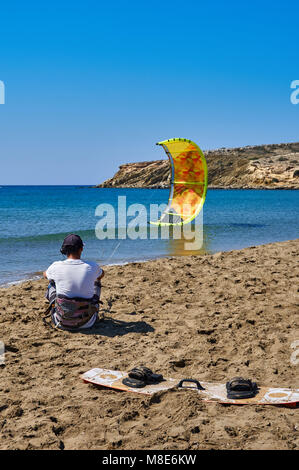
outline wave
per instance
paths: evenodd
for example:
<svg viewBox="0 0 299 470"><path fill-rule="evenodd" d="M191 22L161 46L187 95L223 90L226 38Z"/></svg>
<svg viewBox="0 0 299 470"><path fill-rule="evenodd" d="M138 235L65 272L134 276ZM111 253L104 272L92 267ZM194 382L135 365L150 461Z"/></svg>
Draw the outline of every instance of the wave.
<svg viewBox="0 0 299 470"><path fill-rule="evenodd" d="M38 280L42 278L42 275L34 275L30 274L26 277L8 282L6 281L2 282L2 284L0 280L0 288L6 288L10 287L14 285L18 285L28 281L33 281Z"/></svg>
<svg viewBox="0 0 299 470"><path fill-rule="evenodd" d="M91 229L81 230L67 231L61 232L36 235L27 235L16 237L0 237L0 243L9 243L13 242L17 243L32 242L48 242L62 241L67 235L71 233L75 233L79 235L83 240L95 239L96 235L95 232L95 228ZM212 224L206 223L203 230L208 231L212 229L222 230L227 229L250 228L258 228L265 227L267 224L251 223L234 223ZM121 229L125 227L116 227L114 233L114 229L110 229L115 235L115 239L117 239L117 235L118 229ZM140 226L141 229L146 229L146 231L150 231L150 226Z"/></svg>
<svg viewBox="0 0 299 470"><path fill-rule="evenodd" d="M94 238L95 234L95 229L89 229L87 230L80 230L56 233L43 234L37 235L27 235L16 237L0 237L0 244L10 242L8 243L14 242L18 243L19 242L35 242L58 241L56 240L62 241L69 233L75 233L79 235L82 239Z"/></svg>

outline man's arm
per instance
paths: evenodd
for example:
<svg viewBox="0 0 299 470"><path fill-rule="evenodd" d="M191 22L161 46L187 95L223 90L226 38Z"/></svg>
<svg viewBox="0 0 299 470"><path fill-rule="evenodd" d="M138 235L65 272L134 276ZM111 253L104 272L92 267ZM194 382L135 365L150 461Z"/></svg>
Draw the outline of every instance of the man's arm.
<svg viewBox="0 0 299 470"><path fill-rule="evenodd" d="M48 268L47 270L43 272L43 277L49 280L54 280L55 278L55 263L52 263Z"/></svg>
<svg viewBox="0 0 299 470"><path fill-rule="evenodd" d="M100 275L96 280L96 282L100 281L104 276L105 274L103 269L100 271L102 271Z"/></svg>
<svg viewBox="0 0 299 470"><path fill-rule="evenodd" d="M105 274L103 269L101 269L101 274L96 278L95 283L96 285L100 285L100 283L101 279L105 276L103 275Z"/></svg>

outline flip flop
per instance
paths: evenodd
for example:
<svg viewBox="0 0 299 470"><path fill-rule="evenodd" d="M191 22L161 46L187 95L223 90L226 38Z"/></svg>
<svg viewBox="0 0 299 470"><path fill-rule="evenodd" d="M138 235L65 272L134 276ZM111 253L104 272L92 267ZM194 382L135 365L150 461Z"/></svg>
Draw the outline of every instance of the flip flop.
<svg viewBox="0 0 299 470"><path fill-rule="evenodd" d="M126 379L125 377L122 381L123 384L131 388L143 388L146 384L144 381L128 377Z"/></svg>
<svg viewBox="0 0 299 470"><path fill-rule="evenodd" d="M132 378L146 382L146 384L150 384L157 383L161 382L163 380L163 376L160 374L156 374L152 372L152 370L142 365L141 366L135 367L128 374L130 378Z"/></svg>
<svg viewBox="0 0 299 470"><path fill-rule="evenodd" d="M235 377L226 383L227 397L231 399L241 399L250 398L254 397L257 393L258 389L257 384L249 379L245 379L241 377Z"/></svg>
<svg viewBox="0 0 299 470"><path fill-rule="evenodd" d="M149 384L157 384L163 380L163 375L153 373L151 369L141 365L133 368L128 374L128 378L123 379L123 384L135 388L141 388Z"/></svg>

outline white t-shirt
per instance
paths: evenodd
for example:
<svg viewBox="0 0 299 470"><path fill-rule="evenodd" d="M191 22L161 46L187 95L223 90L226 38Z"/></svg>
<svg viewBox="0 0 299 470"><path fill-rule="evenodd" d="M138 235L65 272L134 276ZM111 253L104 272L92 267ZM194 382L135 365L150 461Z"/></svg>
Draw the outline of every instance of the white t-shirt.
<svg viewBox="0 0 299 470"><path fill-rule="evenodd" d="M47 278L55 282L57 294L66 296L70 298L79 297L89 299L93 297L94 293L94 281L101 275L102 270L97 263L88 261L69 259L62 261L56 261L47 269L46 274Z"/></svg>

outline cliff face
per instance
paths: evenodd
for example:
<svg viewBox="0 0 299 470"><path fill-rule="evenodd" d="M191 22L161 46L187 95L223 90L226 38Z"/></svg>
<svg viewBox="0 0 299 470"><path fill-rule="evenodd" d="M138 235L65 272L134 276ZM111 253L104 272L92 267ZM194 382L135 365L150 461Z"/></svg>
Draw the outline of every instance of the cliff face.
<svg viewBox="0 0 299 470"><path fill-rule="evenodd" d="M220 188L244 188L299 189L299 143L289 143L287 144L280 144L252 146L204 151L208 167L208 181L209 187ZM129 163L120 166L118 172L112 177L96 187L168 188L170 183L169 160L159 160L148 162Z"/></svg>

